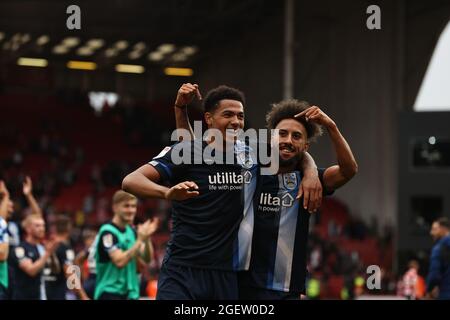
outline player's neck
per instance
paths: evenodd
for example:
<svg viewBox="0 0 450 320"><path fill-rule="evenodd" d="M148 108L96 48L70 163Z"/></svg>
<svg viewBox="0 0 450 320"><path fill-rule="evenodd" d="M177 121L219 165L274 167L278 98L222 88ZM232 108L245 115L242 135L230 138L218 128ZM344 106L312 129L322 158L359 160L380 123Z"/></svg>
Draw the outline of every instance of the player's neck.
<svg viewBox="0 0 450 320"><path fill-rule="evenodd" d="M279 174L291 172L295 171L296 167L296 165L291 165L287 166L280 166L278 172Z"/></svg>
<svg viewBox="0 0 450 320"><path fill-rule="evenodd" d="M114 216L112 220L112 222L120 228L125 228L128 223L124 222L119 216Z"/></svg>
<svg viewBox="0 0 450 320"><path fill-rule="evenodd" d="M231 150L235 150L234 149L235 142L228 141L228 142L224 140L222 141L217 141L212 139L208 139L207 142L210 146L211 147L217 151L222 152L226 151L227 149Z"/></svg>
<svg viewBox="0 0 450 320"><path fill-rule="evenodd" d="M26 238L26 242L27 242L33 245L36 245L40 243L40 240L36 238L31 235L27 235Z"/></svg>
<svg viewBox="0 0 450 320"><path fill-rule="evenodd" d="M65 234L57 234L56 237L59 241L68 241L68 240L70 237L71 236L67 233Z"/></svg>

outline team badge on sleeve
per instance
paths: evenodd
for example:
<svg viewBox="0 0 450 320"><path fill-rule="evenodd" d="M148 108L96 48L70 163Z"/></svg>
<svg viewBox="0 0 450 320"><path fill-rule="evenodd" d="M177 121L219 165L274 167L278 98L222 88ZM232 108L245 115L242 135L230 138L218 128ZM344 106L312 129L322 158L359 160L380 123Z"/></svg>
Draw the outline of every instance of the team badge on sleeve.
<svg viewBox="0 0 450 320"><path fill-rule="evenodd" d="M7 232L7 228L8 226L6 221L1 217L0 218L0 243L8 243L9 241L8 233Z"/></svg>
<svg viewBox="0 0 450 320"><path fill-rule="evenodd" d="M73 250L71 249L67 250L66 251L66 259L70 262L71 262L75 259L75 255Z"/></svg>
<svg viewBox="0 0 450 320"><path fill-rule="evenodd" d="M17 258L17 259L21 259L25 257L25 252L24 248L19 246L15 248L15 254Z"/></svg>
<svg viewBox="0 0 450 320"><path fill-rule="evenodd" d="M113 238L112 234L106 234L102 237L102 241L105 248L110 249L113 245Z"/></svg>
<svg viewBox="0 0 450 320"><path fill-rule="evenodd" d="M157 159L162 157L168 153L166 152L169 152L171 148L172 147L165 147L157 156L152 159Z"/></svg>
<svg viewBox="0 0 450 320"><path fill-rule="evenodd" d="M4 220L1 216L0 219L0 231L5 230L6 230L8 225L6 221L7 220Z"/></svg>

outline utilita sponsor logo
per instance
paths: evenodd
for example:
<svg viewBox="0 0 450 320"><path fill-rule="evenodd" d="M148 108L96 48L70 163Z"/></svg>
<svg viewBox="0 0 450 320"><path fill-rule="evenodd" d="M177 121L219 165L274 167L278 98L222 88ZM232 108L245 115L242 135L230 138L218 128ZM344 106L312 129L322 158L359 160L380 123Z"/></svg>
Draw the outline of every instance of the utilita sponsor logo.
<svg viewBox="0 0 450 320"><path fill-rule="evenodd" d="M252 174L248 170L243 174L237 174L234 172L218 172L214 175L208 175L209 185L209 190L231 191L242 190L244 184L249 184L252 178Z"/></svg>
<svg viewBox="0 0 450 320"><path fill-rule="evenodd" d="M281 206L289 207L293 205L294 199L289 193L284 194L282 197L274 196L273 196L269 193L262 193L260 197L260 205Z"/></svg>
<svg viewBox="0 0 450 320"><path fill-rule="evenodd" d="M219 172L214 175L210 175L208 176L209 182L209 184L213 185L220 184L235 184L250 183L252 175L248 170L244 175L237 174L234 172Z"/></svg>
<svg viewBox="0 0 450 320"><path fill-rule="evenodd" d="M280 197L278 196L273 196L272 194L268 193L263 193L260 195L260 199L258 209L259 211L268 213L272 212L277 213L281 210L282 207L290 207L293 205L294 201L294 197L287 193Z"/></svg>

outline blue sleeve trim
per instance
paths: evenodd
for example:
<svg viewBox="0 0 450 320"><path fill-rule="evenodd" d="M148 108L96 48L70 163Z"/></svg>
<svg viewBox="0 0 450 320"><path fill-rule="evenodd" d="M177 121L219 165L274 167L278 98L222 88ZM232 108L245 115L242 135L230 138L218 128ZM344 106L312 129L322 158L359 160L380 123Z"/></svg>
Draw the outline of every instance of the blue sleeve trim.
<svg viewBox="0 0 450 320"><path fill-rule="evenodd" d="M172 173L169 167L163 163L157 160L153 160L148 163L151 165L161 174L159 175L163 175L162 180L170 180L172 177ZM163 170L160 169L162 168Z"/></svg>

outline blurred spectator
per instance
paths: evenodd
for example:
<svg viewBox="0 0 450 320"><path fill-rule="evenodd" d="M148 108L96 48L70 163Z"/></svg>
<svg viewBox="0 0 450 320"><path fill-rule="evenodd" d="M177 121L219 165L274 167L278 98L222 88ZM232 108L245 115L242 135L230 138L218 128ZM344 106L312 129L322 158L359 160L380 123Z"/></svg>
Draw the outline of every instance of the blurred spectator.
<svg viewBox="0 0 450 320"><path fill-rule="evenodd" d="M420 266L417 260L411 260L408 264L408 269L403 276L401 283L401 289L400 294L404 297L409 300L413 300L422 298L424 294L423 278L418 274Z"/></svg>
<svg viewBox="0 0 450 320"><path fill-rule="evenodd" d="M83 233L83 246L82 248L75 258L74 263L79 266L82 271L81 276L83 284L83 287L87 295L91 299L93 299L94 295L96 279L96 273L95 250L96 232L90 229L86 229Z"/></svg>
<svg viewBox="0 0 450 320"><path fill-rule="evenodd" d="M429 272L427 279L427 297L443 299L450 299L450 221L446 218L440 218L433 222L430 233L435 243L431 252Z"/></svg>
<svg viewBox="0 0 450 320"><path fill-rule="evenodd" d="M321 278L318 272L313 272L311 276L307 281L306 288L306 295L309 300L318 300L320 299L321 291Z"/></svg>

